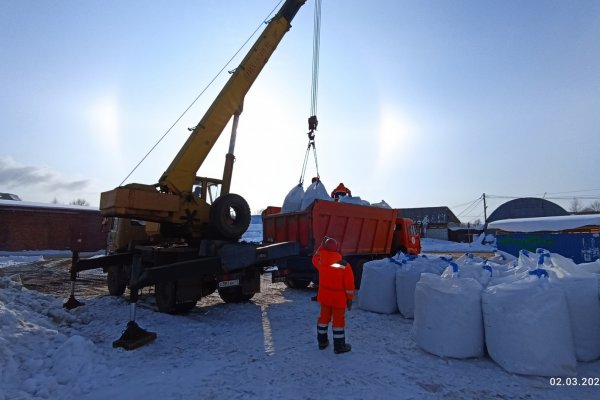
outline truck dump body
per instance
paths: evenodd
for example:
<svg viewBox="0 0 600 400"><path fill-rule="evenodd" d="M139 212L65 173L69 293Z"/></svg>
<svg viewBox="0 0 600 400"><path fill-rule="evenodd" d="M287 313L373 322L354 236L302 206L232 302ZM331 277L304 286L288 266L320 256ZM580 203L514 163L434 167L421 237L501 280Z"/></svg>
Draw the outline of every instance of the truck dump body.
<svg viewBox="0 0 600 400"><path fill-rule="evenodd" d="M107 232L103 232L102 225L103 218L100 211L87 207L32 203L28 202L0 200L0 251L49 250L96 251L106 248Z"/></svg>
<svg viewBox="0 0 600 400"><path fill-rule="evenodd" d="M304 211L288 213L280 213L280 207L269 207L263 214L263 243L270 243L297 241L300 245L300 254L305 255L311 255L319 245L322 238L326 236L334 238L340 243L341 253L345 256L359 255L363 254L378 255L389 254L392 249L393 237L398 210L321 200L317 200Z"/></svg>

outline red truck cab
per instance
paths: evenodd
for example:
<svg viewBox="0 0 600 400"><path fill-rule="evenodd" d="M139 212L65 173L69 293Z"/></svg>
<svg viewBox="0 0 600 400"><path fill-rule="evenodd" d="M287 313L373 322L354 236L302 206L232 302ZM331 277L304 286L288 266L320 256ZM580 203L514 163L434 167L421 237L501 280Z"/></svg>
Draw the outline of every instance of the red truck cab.
<svg viewBox="0 0 600 400"><path fill-rule="evenodd" d="M406 254L411 254L416 255L421 253L421 244L417 226L411 219L398 217L396 220L396 225L394 233L394 243L392 247L396 252L400 251Z"/></svg>

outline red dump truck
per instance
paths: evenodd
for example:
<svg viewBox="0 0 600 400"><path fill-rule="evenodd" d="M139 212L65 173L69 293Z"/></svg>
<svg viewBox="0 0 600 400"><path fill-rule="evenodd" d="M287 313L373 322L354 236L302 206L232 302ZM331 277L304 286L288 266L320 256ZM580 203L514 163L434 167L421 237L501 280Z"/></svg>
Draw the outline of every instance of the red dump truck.
<svg viewBox="0 0 600 400"><path fill-rule="evenodd" d="M341 252L346 260L352 265L357 289L360 285L363 264L368 261L393 255L400 251L409 254L419 254L421 249L420 240L415 223L410 219L400 217L401 210L391 209L322 200L317 200L302 212L281 213L281 207L269 207L262 212L263 228L263 244L286 242L299 242L300 251L298 255L286 258L283 264L278 264L278 270L273 273L273 281L284 281L291 288L305 288L312 282L318 283L318 275L311 262L312 255L325 236L333 237L340 243Z"/></svg>

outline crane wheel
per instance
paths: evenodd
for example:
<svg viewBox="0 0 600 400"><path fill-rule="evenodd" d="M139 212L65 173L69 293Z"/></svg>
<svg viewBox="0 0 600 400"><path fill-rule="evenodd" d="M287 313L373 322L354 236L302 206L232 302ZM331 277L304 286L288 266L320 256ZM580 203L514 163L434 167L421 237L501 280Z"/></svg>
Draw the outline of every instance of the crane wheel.
<svg viewBox="0 0 600 400"><path fill-rule="evenodd" d="M127 284L123 281L122 276L121 268L118 266L109 266L107 273L107 285L109 292L110 296L120 296L124 294Z"/></svg>
<svg viewBox="0 0 600 400"><path fill-rule="evenodd" d="M250 223L251 215L250 208L246 200L237 194L230 193L221 196L215 200L211 207L210 213L211 225L220 235L227 239L239 239L246 231Z"/></svg>

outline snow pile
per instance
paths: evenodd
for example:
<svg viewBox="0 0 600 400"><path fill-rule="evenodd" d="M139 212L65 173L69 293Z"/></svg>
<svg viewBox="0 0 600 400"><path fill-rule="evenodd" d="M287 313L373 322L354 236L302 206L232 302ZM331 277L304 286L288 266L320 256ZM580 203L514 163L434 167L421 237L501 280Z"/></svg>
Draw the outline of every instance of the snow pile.
<svg viewBox="0 0 600 400"><path fill-rule="evenodd" d="M131 352L112 348L112 341L120 336L129 316L129 305L125 297L97 296L79 297L86 305L67 312L62 309L62 299L23 289L17 279L0 278L0 400L51 399L71 400L142 399L258 399L273 398L288 400L301 398L388 399L402 398L425 399L457 398L466 399L536 399L559 400L569 398L590 399L597 398L598 386L551 386L548 378L508 373L488 357L450 360L426 355L411 337L414 322L395 314L382 314L365 311L356 306L346 314L346 337L353 346L352 352L336 356L330 348L322 352L316 345L316 317L319 313L319 304L310 300L314 290L293 290L280 283L271 283L269 274L262 276L261 289L249 303L225 304L216 293L202 298L197 307L185 316L156 313L153 297L146 293L141 294L137 314L139 326L159 334L155 342ZM600 361L577 364L578 377L600 377ZM545 333L539 335L539 342L544 343ZM340 383L340 376L353 377ZM360 374L355 373L357 364L361 367Z"/></svg>
<svg viewBox="0 0 600 400"><path fill-rule="evenodd" d="M2 366L0 370L0 399L56 398L56 394L67 390L76 396L90 393L95 387L93 378L81 383L80 376L113 376L121 370L103 363L94 343L70 331L69 327L77 321L76 317L63 309L61 300L22 288L19 276L0 278L0 324L2 331L0 338L0 358Z"/></svg>
<svg viewBox="0 0 600 400"><path fill-rule="evenodd" d="M21 264L24 264L44 261L44 257L40 255L29 256L23 255L25 256L0 256L0 268L5 267Z"/></svg>
<svg viewBox="0 0 600 400"><path fill-rule="evenodd" d="M444 240L429 238L421 238L422 253L435 252L435 253L444 252L487 252L492 253L498 250L492 245L479 243L475 242L471 243L465 243L451 242Z"/></svg>

